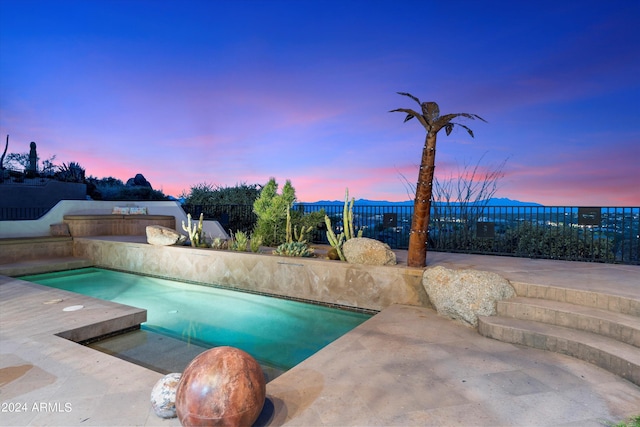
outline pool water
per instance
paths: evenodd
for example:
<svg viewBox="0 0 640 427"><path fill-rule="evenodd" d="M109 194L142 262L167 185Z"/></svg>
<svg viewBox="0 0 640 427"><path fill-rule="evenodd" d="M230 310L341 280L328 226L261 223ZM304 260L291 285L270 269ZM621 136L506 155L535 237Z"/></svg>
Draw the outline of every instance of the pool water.
<svg viewBox="0 0 640 427"><path fill-rule="evenodd" d="M146 309L148 318L141 328L205 347L232 346L246 351L262 364L285 370L289 369L371 317L367 314L261 295L96 268L86 268L77 270L40 274L20 277L24 280L93 297Z"/></svg>

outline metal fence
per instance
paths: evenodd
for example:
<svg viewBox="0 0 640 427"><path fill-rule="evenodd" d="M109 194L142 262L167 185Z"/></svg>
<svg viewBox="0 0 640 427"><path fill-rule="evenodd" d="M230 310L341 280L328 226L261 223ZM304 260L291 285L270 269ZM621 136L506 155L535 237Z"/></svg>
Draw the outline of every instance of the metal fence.
<svg viewBox="0 0 640 427"><path fill-rule="evenodd" d="M198 219L201 213L205 220L217 220L225 230L234 232L238 231L242 231L249 234L254 228L257 218L253 211L253 205L183 205L183 209L187 214L191 214L192 218Z"/></svg>
<svg viewBox="0 0 640 427"><path fill-rule="evenodd" d="M47 207L0 207L0 221L23 220L35 220L45 215L51 208Z"/></svg>
<svg viewBox="0 0 640 427"><path fill-rule="evenodd" d="M570 207L526 206L483 206L444 204L433 203L432 207L428 244L429 250L454 252L517 256L521 257L640 265L640 207ZM414 206L403 204L371 205L357 204L353 207L354 225L364 236L382 241L397 249L407 249ZM205 219L219 221L226 231L252 232L257 219L251 205L183 205L184 210L197 219L202 212ZM329 217L336 233L342 232L343 204L302 204L294 207L304 213L323 210ZM0 220L15 220L36 219L48 212L47 208L5 208L0 208ZM325 224L320 224L311 236L314 243L327 243Z"/></svg>
<svg viewBox="0 0 640 427"><path fill-rule="evenodd" d="M433 203L429 231L429 250L453 252L504 255L533 258L632 264L640 265L640 207L564 207L532 206L479 206ZM403 204L373 205L357 205L353 207L354 227L363 231L363 236L383 241L393 248L407 249L414 206ZM256 218L250 205L222 205L218 206L184 206L185 210L197 218L202 211L206 219L218 219L226 230L251 232ZM294 208L306 213L322 210L329 216L336 234L342 230L343 204L307 204L301 203ZM323 223L312 233L314 243L328 243Z"/></svg>

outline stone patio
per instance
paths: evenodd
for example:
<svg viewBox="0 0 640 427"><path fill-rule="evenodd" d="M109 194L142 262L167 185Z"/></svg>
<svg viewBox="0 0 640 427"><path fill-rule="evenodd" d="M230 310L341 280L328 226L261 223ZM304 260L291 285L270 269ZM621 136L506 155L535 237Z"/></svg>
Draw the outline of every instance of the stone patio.
<svg viewBox="0 0 640 427"><path fill-rule="evenodd" d="M600 426L607 422L616 422L640 413L640 387L595 365L563 355L481 337L476 331L439 316L430 308L396 304L383 309L380 313L268 384L266 406L256 425L318 426L497 425L561 425ZM155 416L149 403L150 390L162 374L57 336L71 330L80 335L121 328L140 321L141 310L0 276L0 426L69 426L110 425L178 426L177 419L163 420ZM577 289L602 289L640 300L640 267L437 253L429 253L428 266L441 265L451 268L473 268L498 272L513 282ZM62 311L66 306L83 305L78 311ZM42 270L44 261L30 266ZM15 265L6 268L27 268Z"/></svg>

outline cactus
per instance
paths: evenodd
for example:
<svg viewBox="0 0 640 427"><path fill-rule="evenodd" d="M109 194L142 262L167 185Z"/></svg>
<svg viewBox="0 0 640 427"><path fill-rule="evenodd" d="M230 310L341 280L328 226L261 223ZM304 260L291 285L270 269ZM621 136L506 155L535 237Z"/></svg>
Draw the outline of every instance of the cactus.
<svg viewBox="0 0 640 427"><path fill-rule="evenodd" d="M203 230L203 213L201 213L199 219L198 224L193 223L192 220L191 214L187 214L188 225L182 220L182 226L183 230L187 232L189 236L192 247L201 247L206 246Z"/></svg>
<svg viewBox="0 0 640 427"><path fill-rule="evenodd" d="M211 247L213 249L228 249L228 241L219 237L216 237L216 238L212 240Z"/></svg>
<svg viewBox="0 0 640 427"><path fill-rule="evenodd" d="M285 240L287 244L288 243L292 242L292 233L291 216L290 212L291 208L291 204L287 205L286 214Z"/></svg>
<svg viewBox="0 0 640 427"><path fill-rule="evenodd" d="M239 230L235 232L237 233L232 233L231 238L232 236L232 242L228 249L232 250L239 251L243 252L246 251L249 241L247 234Z"/></svg>
<svg viewBox="0 0 640 427"><path fill-rule="evenodd" d="M342 252L342 246L345 240L345 236L343 232L336 236L336 234L334 233L330 218L325 214L325 223L327 227L327 238L331 246L336 250L339 257L342 261L346 261L346 260Z"/></svg>
<svg viewBox="0 0 640 427"><path fill-rule="evenodd" d="M273 252L273 254L282 256L299 257L312 257L314 252L313 248L309 248L308 244L305 242L290 242L279 245Z"/></svg>
<svg viewBox="0 0 640 427"><path fill-rule="evenodd" d="M304 243L308 242L307 241L307 234L308 234L313 230L313 226L309 226L305 228L304 226L301 226L299 234L298 231L297 226L294 226L294 236L297 242Z"/></svg>
<svg viewBox="0 0 640 427"><path fill-rule="evenodd" d="M292 243L294 240L301 243L306 243L307 241L306 236L312 231L314 227L310 226L307 227L301 226L299 232L297 226L292 227L291 218L291 205L287 206L286 219L286 243Z"/></svg>
<svg viewBox="0 0 640 427"><path fill-rule="evenodd" d="M330 244L336 251L339 257L342 261L346 261L342 249L342 247L345 241L350 239L356 237L362 237L363 231L362 229L359 230L356 236L353 221L353 207L355 200L353 197L349 203L349 198L348 187L345 191L345 200L343 210L343 230L340 234L336 235L331 224L330 218L325 214L325 223L327 227L327 238Z"/></svg>
<svg viewBox="0 0 640 427"><path fill-rule="evenodd" d="M257 233L252 233L250 239L250 247L251 251L255 253L259 252L261 246L263 241L262 237L256 234Z"/></svg>

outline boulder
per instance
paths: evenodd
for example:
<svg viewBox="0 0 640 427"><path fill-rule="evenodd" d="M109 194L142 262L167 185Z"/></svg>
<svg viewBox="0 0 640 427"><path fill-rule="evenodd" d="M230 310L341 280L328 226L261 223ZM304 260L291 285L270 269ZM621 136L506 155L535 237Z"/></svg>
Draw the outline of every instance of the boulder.
<svg viewBox="0 0 640 427"><path fill-rule="evenodd" d="M514 297L516 293L509 281L496 273L474 270L453 270L440 266L425 269L422 282L432 304L439 314L460 321L468 326L477 327L477 315L488 316L496 315L496 301Z"/></svg>
<svg viewBox="0 0 640 427"><path fill-rule="evenodd" d="M353 238L346 241L343 245L342 250L347 262L368 265L396 265L396 255L387 244L374 239L362 238Z"/></svg>
<svg viewBox="0 0 640 427"><path fill-rule="evenodd" d="M153 187L151 185L142 174L136 174L134 178L130 178L126 183L126 186L141 186L151 188Z"/></svg>
<svg viewBox="0 0 640 427"><path fill-rule="evenodd" d="M176 400L176 393L182 374L180 373L170 373L159 380L154 386L152 390L150 399L152 407L157 416L163 418L173 418L177 417L175 404Z"/></svg>
<svg viewBox="0 0 640 427"><path fill-rule="evenodd" d="M147 242L152 245L166 246L177 245L181 245L186 241L187 237L170 228L158 225L148 225L146 229Z"/></svg>

